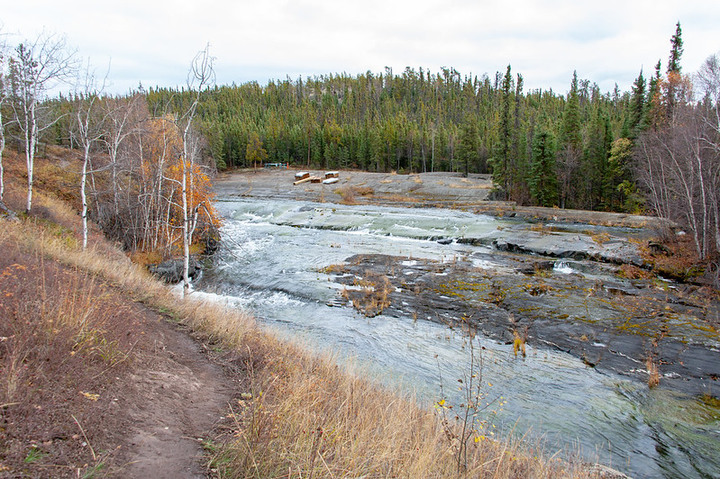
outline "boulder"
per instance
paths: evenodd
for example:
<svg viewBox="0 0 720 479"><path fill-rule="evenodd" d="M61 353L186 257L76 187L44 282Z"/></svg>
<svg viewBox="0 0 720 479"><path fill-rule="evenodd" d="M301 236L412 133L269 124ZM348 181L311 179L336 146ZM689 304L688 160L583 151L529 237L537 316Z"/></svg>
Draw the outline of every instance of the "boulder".
<svg viewBox="0 0 720 479"><path fill-rule="evenodd" d="M183 273L184 263L183 258L173 258L154 265L150 265L148 269L153 274L169 284L176 284L183 280ZM200 271L200 267L195 258L190 257L189 273L190 279L194 279Z"/></svg>
<svg viewBox="0 0 720 479"><path fill-rule="evenodd" d="M19 219L16 213L7 207L4 203L5 202L0 201L0 218L3 218L12 221L19 221Z"/></svg>

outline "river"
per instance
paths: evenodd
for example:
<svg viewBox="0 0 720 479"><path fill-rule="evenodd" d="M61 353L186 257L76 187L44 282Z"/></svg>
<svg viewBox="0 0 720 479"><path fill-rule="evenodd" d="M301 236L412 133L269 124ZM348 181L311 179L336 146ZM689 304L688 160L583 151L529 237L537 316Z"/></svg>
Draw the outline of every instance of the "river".
<svg viewBox="0 0 720 479"><path fill-rule="evenodd" d="M222 247L195 286L195 294L203 294L252 312L262 323L279 334L318 351L331 351L342 364L352 363L382 383L415 393L429 407L450 391L471 367L468 338L459 331L412 313L410 306L368 318L343 301L340 292L347 287L325 269L358 254L381 254L406 258L398 264L409 269L397 274L413 274L411 266L420 260L447 263L462 259L481 271L510 271L512 267L507 255L488 246L458 243L440 244L438 238L480 237L517 225L517 221L442 209L412 209L372 206L355 206L288 201L290 200L220 199L216 205L225 220ZM512 343L478 335L473 352L482 351L482 375L486 400L497 401L484 413L497 434L526 435L544 440L547 453L562 450L565 455L579 454L589 462L605 463L636 478L720 477L720 424L717 411L690 397L664 388L649 389L646 384L633 377L591 367L574 355L528 341L527 358L517 358ZM569 272L581 269L583 262L558 262L550 273L558 281L577 281ZM459 403L462 399L451 394L447 401Z"/></svg>

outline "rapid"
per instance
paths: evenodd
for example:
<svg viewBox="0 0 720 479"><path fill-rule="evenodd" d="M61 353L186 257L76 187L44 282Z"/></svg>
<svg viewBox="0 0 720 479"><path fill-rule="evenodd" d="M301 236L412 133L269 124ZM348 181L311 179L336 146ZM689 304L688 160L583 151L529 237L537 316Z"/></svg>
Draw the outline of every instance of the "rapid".
<svg viewBox="0 0 720 479"><path fill-rule="evenodd" d="M456 381L469 374L471 352L482 357L483 396L490 406L481 413L488 423L487 434L523 436L544 441L548 454L581 455L586 461L605 463L636 478L720 477L720 415L695 398L663 387L651 389L635 377L592 367L578 357L529 339L525 359L514 354L512 342L479 334L471 347L467 335L404 303L373 317L363 316L341 295L346 287L329 268L359 254L379 254L402 258L397 264L398 275L414 275L413 266L420 261L447 263L461 260L488 274L514 275L516 259L488 244L456 241L461 238L481 238L517 225L520 220L496 218L448 209L417 209L304 202L300 201L221 198L215 204L224 219L222 246L193 286L195 293L251 312L266 327L313 350L332 352L340 364L352 364L381 383L415 394L429 408L446 394L450 403L462 403ZM554 268L548 272L554 281L572 283L584 275L601 282L608 273L593 267L590 261L555 260Z"/></svg>

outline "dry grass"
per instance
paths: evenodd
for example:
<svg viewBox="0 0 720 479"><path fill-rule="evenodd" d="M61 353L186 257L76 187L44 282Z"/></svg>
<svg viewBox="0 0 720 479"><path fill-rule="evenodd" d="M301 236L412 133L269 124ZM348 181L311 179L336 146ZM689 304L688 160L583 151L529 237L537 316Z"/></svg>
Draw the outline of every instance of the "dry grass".
<svg viewBox="0 0 720 479"><path fill-rule="evenodd" d="M374 195L374 188L367 186L346 186L336 190L335 193L341 196L342 200L341 203L349 205L357 204L357 196L369 197Z"/></svg>
<svg viewBox="0 0 720 479"><path fill-rule="evenodd" d="M709 260L704 262L700 261L689 234L682 237L675 237L668 241L660 243L653 242L640 244L642 257L652 266L654 272L663 276L681 281L694 281L706 274L711 269ZM658 251L650 246L654 244L661 244L662 250ZM713 287L718 288L720 284L714 284Z"/></svg>
<svg viewBox="0 0 720 479"><path fill-rule="evenodd" d="M629 279L650 279L655 276L649 271L636 266L627 264L622 264L619 268L617 273L619 277Z"/></svg>
<svg viewBox="0 0 720 479"><path fill-rule="evenodd" d="M92 364L99 370L96 383L82 386L80 398L89 403L113 383L101 373L109 368L121 368L133 345L109 340L111 328L122 327L123 304L113 304L100 285L100 279L122 292L127 305L137 300L182 322L229 353L246 390L229 412L235 426L207 445L210 466L217 477L296 478L329 477L454 477L521 478L590 477L580 466L544 458L540 447L519 441L482 440L469 445L465 471L457 471L457 444L448 440L439 418L432 411L418 406L412 398L403 397L337 367L333 358L314 356L259 329L251 317L218 305L174 297L169 290L102 238L93 236L90 249L83 251L78 247L78 217L63 201L37 192L39 216L16 223L0 222L0 241L24 255L34 255L40 262L58 262L81 274L69 284L56 283L55 293L48 295L47 283L11 282L18 289L5 291L23 299L24 311L17 316L39 318L29 330L12 330L22 322L3 322L1 406L19 403L32 415L33 401L20 392L37 390L26 387L25 366L32 360L35 370L53 374L56 366ZM90 419L81 415L72 423L69 414L60 427L67 429L66 436L77 435L77 427ZM3 265L7 277L24 273L13 262ZM36 450L22 443L13 453L34 455ZM40 389L54 395L61 386L49 381ZM84 468L90 472L97 464L88 460ZM56 376L72 382L72 374L63 373ZM77 395L78 385L73 383L71 391Z"/></svg>
<svg viewBox="0 0 720 479"><path fill-rule="evenodd" d="M390 295L395 289L387 276L374 273L370 271L366 271L363 279L355 279L354 285L360 287L361 291L351 290L346 290L348 298L352 301L354 307L368 317L373 317L382 313L382 311L391 305Z"/></svg>
<svg viewBox="0 0 720 479"><path fill-rule="evenodd" d="M119 430L113 419L101 413L110 398L117 394L115 377L121 375L132 362L135 339L126 334L135 317L133 305L93 275L80 269L63 267L46 257L45 244L67 245L67 241L45 225L39 226L33 220L23 224L1 222L0 244L3 254L0 260L0 393L2 424L0 431L0 471L11 470L23 477L73 477L104 468L113 452L103 448L103 452L92 450L92 444L104 446L112 442L109 438Z"/></svg>
<svg viewBox="0 0 720 479"><path fill-rule="evenodd" d="M559 462L545 462L538 459L519 442L498 442L487 440L471 444L466 472L458 474L455 453L456 444L449 442L435 414L419 407L412 401L372 385L351 373L341 371L328 360L312 358L287 345L266 343L271 356L261 367L272 374L262 373L256 364L247 366L253 379L246 395L239 402L233 413L236 423L235 440L215 449L212 464L220 477L407 477L455 477L465 474L469 477L562 477L570 472Z"/></svg>

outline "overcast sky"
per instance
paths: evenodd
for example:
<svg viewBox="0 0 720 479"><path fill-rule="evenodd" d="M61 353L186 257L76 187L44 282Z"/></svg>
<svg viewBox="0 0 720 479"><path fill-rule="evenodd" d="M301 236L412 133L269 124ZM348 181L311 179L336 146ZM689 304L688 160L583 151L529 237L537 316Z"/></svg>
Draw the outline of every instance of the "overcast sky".
<svg viewBox="0 0 720 479"><path fill-rule="evenodd" d="M183 86L191 58L209 42L219 85L255 81L264 84L270 79L298 78L331 73L381 73L387 65L398 75L408 66L438 72L442 66L453 67L463 75L493 75L510 64L514 72L523 74L526 89L552 88L559 93L567 92L574 69L580 78L598 83L603 91L611 91L616 83L626 92L642 67L649 75L660 58L665 68L676 22L681 21L685 51L682 61L683 73L694 73L708 56L720 51L720 0L540 0L208 0L204 1L168 0L124 0L118 3L93 0L0 0L0 21L8 43L14 45L24 38L32 39L43 30L66 35L69 44L104 74L110 64L110 91L124 93L142 82L143 86Z"/></svg>

